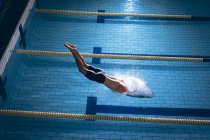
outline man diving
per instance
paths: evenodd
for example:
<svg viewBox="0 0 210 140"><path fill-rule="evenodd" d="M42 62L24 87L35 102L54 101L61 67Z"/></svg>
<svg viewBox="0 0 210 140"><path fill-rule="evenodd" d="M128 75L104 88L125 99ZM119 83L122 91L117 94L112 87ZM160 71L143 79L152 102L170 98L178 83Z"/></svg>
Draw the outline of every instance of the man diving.
<svg viewBox="0 0 210 140"><path fill-rule="evenodd" d="M101 69L94 67L93 66L86 63L85 63L84 59L77 50L77 48L76 46L71 44L65 43L64 46L68 48L72 54L75 60L79 71L86 77L90 80L98 82L103 84L107 87L119 93L125 93L129 91L125 85L124 81L108 75Z"/></svg>

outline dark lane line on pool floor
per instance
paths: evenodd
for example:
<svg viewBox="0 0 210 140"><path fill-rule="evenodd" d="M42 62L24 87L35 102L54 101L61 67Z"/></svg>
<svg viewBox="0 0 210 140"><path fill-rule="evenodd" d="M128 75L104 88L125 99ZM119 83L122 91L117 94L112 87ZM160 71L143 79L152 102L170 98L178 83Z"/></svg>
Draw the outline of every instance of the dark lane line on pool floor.
<svg viewBox="0 0 210 140"><path fill-rule="evenodd" d="M210 109L204 109L186 108L175 108L157 107L136 107L122 106L104 105L97 105L97 98L95 97L88 97L87 99L86 114L92 115L96 115L98 113L104 113L123 114L127 114L146 115L154 115L173 116L179 116L196 117L210 117Z"/></svg>

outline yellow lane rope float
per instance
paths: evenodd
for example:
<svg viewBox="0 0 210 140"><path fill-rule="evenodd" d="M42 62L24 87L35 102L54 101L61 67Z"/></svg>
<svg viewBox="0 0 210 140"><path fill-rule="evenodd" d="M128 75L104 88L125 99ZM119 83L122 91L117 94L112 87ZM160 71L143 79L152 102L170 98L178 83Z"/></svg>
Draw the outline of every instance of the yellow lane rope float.
<svg viewBox="0 0 210 140"><path fill-rule="evenodd" d="M131 16L135 17L152 18L166 18L183 19L190 19L193 17L190 15L174 15L158 14L143 14L127 13L119 13L103 12L96 12L80 11L76 11L64 10L60 10L44 9L33 9L30 11L40 13L57 14L75 15L85 15L102 16Z"/></svg>
<svg viewBox="0 0 210 140"><path fill-rule="evenodd" d="M57 118L74 119L78 119L97 120L102 120L115 121L119 121L138 122L143 122L162 123L166 123L183 124L202 125L210 125L210 120L201 120L187 119L183 119L165 118L155 118L137 117L119 116L101 116L95 115L77 114L64 113L48 112L44 112L30 111L12 110L0 110L0 115L9 115L13 116L30 117L40 117Z"/></svg>
<svg viewBox="0 0 210 140"><path fill-rule="evenodd" d="M174 57L156 56L150 56L132 55L127 55L109 54L97 54L85 53L81 53L82 56L85 57L103 58L121 59L129 59L146 60L153 60L170 61L184 61L199 62L203 62L203 58L180 57ZM17 49L16 52L18 54L34 55L49 56L71 56L73 55L69 52L63 52L49 51L31 50L21 50Z"/></svg>

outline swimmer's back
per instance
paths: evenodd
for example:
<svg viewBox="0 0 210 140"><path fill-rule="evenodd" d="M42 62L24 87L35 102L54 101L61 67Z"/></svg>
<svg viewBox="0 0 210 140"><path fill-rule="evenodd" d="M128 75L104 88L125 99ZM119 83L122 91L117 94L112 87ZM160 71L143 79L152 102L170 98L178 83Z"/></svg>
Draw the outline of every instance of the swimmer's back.
<svg viewBox="0 0 210 140"><path fill-rule="evenodd" d="M109 88L117 92L122 93L127 92L127 88L126 87L122 82L122 81L114 79L112 79L106 76L105 79L104 85L105 85Z"/></svg>

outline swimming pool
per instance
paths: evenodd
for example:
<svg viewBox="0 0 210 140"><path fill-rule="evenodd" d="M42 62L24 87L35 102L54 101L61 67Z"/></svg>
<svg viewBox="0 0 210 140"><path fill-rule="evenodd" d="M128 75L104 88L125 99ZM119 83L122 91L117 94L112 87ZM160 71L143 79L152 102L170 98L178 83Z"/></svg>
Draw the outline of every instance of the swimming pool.
<svg viewBox="0 0 210 140"><path fill-rule="evenodd" d="M100 63L92 65L102 68L110 75L127 74L143 79L154 93L155 97L141 99L118 95L100 84L90 81L78 72L74 59L67 56L43 56L21 55L11 51L12 55L2 75L5 83L5 89L7 95L3 95L0 104L1 109L53 112L84 114L91 114L114 116L124 116L166 118L209 119L210 99L210 88L209 84L210 80L210 62L161 61L110 59L100 59ZM66 15L56 14L36 13L31 11L23 28L26 43L25 50L32 50L56 51L67 52L63 45L65 42L69 42L77 45L80 52L85 53L92 53L100 49L102 53L138 54L157 55L198 56L209 56L210 50L209 41L210 30L209 21L188 21L166 20L138 20L126 17L127 18L105 19L105 23L96 23L97 16ZM5 116L1 115L0 118L1 125L0 130L0 139L95 139L206 139L210 138L209 132L210 127L206 125L192 125L182 124L142 122L110 121L98 121L66 119L44 118ZM206 0L201 2L185 0L183 1L175 1L131 0L127 1L107 0L98 1L92 0L87 1L77 0L70 1L66 0L40 0L38 7L46 9L55 9L85 11L91 11L106 10L106 12L121 13L147 13L210 16L208 6L210 3ZM15 49L24 49L20 36L15 44ZM92 58L86 58L87 63L92 63Z"/></svg>

